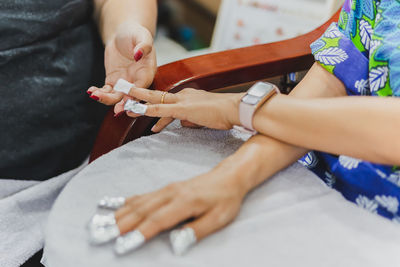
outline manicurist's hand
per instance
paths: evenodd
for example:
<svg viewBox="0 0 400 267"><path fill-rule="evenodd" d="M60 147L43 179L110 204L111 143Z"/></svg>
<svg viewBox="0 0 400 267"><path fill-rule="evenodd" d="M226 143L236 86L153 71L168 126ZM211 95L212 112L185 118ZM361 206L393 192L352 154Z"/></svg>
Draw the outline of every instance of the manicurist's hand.
<svg viewBox="0 0 400 267"><path fill-rule="evenodd" d="M183 90L176 94L133 87L129 93L130 97L145 101L148 105L145 115L152 117L159 117L161 118L153 128L152 132L159 132L175 119L188 122L192 124L223 130L230 129L235 125L239 125L239 103L244 93L214 93L201 90L192 89L188 88ZM128 116L137 117L137 114L128 111ZM119 112L123 110L121 106L114 111Z"/></svg>
<svg viewBox="0 0 400 267"><path fill-rule="evenodd" d="M105 85L101 88L93 87L89 88L88 92L93 99L107 105L113 105L119 102L124 96L122 93L114 91L113 87L117 80L121 78L126 80L140 87L148 87L152 83L156 70L156 61L155 52L153 48L153 38L148 29L137 23L133 22L128 22L121 25L114 36L107 42L105 49L105 66L106 76Z"/></svg>

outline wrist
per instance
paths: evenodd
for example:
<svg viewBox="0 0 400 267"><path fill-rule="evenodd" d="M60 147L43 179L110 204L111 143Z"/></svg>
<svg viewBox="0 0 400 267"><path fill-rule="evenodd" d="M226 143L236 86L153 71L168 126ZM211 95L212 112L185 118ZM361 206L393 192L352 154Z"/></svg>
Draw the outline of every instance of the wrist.
<svg viewBox="0 0 400 267"><path fill-rule="evenodd" d="M234 154L227 158L215 167L215 171L220 173L219 177L223 177L229 185L236 187L239 193L244 196L256 186L261 178L259 177L262 172L257 163L253 160L254 156L250 158L246 157L242 158L239 157L243 155L238 156Z"/></svg>
<svg viewBox="0 0 400 267"><path fill-rule="evenodd" d="M140 28L144 28L147 30L145 27L133 19L129 19L127 20L121 21L120 23L113 26L110 25L105 28L102 33L103 41L105 45L106 46L117 40L117 39L122 40L125 38L131 38L138 32L134 32L136 31Z"/></svg>
<svg viewBox="0 0 400 267"><path fill-rule="evenodd" d="M106 44L113 40L117 34L121 29L126 28L128 29L138 27L138 26L143 27L150 32L150 33L154 38L156 24L157 10L157 5L155 0L138 1L124 0L106 0L104 2L95 16L98 24L100 33L104 44Z"/></svg>
<svg viewBox="0 0 400 267"><path fill-rule="evenodd" d="M245 197L250 190L248 190L248 187L243 185L244 181L243 175L242 177L241 175L241 171L236 171L236 168L231 167L235 165L225 164L229 161L229 157L225 160L224 161L225 163L220 164L216 166L213 170L216 174L216 177L223 183L225 188L228 189L233 189L233 191L236 191L236 194L242 196L240 197Z"/></svg>
<svg viewBox="0 0 400 267"><path fill-rule="evenodd" d="M231 106L230 111L232 112L227 112L229 124L233 127L235 125L241 125L240 121L239 112L239 108L242 97L247 93L243 92L245 93L237 93L231 94L230 103Z"/></svg>
<svg viewBox="0 0 400 267"><path fill-rule="evenodd" d="M252 86L241 99L239 103L239 118L240 124L235 124L239 126L238 129L255 135L257 132L254 127L253 123L253 119L256 111L265 103L277 94L280 93L279 89L273 84L266 82L258 82Z"/></svg>

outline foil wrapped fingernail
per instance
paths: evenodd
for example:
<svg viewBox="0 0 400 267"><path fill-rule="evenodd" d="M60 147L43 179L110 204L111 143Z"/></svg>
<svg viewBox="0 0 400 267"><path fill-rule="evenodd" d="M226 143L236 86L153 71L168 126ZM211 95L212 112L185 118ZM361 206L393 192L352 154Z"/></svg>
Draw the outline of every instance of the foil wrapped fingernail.
<svg viewBox="0 0 400 267"><path fill-rule="evenodd" d="M114 248L115 253L118 255L123 255L129 252L133 251L142 246L145 242L145 238L141 232L137 230L135 230L117 238Z"/></svg>
<svg viewBox="0 0 400 267"><path fill-rule="evenodd" d="M111 241L118 237L120 234L120 232L118 227L115 223L115 225L110 225L103 227L93 228L89 230L89 240L90 244L95 245L100 245Z"/></svg>
<svg viewBox="0 0 400 267"><path fill-rule="evenodd" d="M88 224L88 228L93 229L91 228L107 227L105 226L115 225L116 223L116 221L114 213L110 213L110 214L103 215L99 214L95 214L91 219Z"/></svg>
<svg viewBox="0 0 400 267"><path fill-rule="evenodd" d="M106 243L118 237L120 234L119 228L118 228L115 217L113 213L105 215L97 214L92 217L87 226L88 231L89 235L89 242L94 245L98 245L101 244Z"/></svg>
<svg viewBox="0 0 400 267"><path fill-rule="evenodd" d="M98 202L98 206L99 208L112 209L118 209L123 206L125 205L125 198L123 197L113 197L105 196Z"/></svg>
<svg viewBox="0 0 400 267"><path fill-rule="evenodd" d="M130 89L135 85L123 79L119 79L115 85L114 84L113 90L124 93L125 94L129 94L130 90Z"/></svg>
<svg viewBox="0 0 400 267"><path fill-rule="evenodd" d="M128 111L132 112L136 114L145 115L148 106L144 104L142 104L136 101L129 99L128 99L125 104L124 107L124 111Z"/></svg>
<svg viewBox="0 0 400 267"><path fill-rule="evenodd" d="M187 227L183 229L175 230L171 231L170 236L170 243L171 243L174 254L180 256L186 253L190 247L194 245L197 241L196 235L193 229L189 227Z"/></svg>

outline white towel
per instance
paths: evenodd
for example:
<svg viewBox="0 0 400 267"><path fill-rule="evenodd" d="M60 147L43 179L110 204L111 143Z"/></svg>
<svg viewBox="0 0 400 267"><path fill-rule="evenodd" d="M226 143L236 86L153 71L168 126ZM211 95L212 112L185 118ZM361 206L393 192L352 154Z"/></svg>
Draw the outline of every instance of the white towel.
<svg viewBox="0 0 400 267"><path fill-rule="evenodd" d="M4 179L0 181L0 267L16 267L22 264L43 247L44 241L43 229L49 212L55 200L62 189L69 180L80 171L83 167L87 165L87 161L78 168L43 182L33 181L9 180Z"/></svg>
<svg viewBox="0 0 400 267"><path fill-rule="evenodd" d="M85 225L96 211L97 201L104 195L119 196L128 196L152 191L172 182L188 179L209 170L223 159L234 152L243 142L240 134L235 131L225 131L181 129L168 129L159 134L142 138L121 147L96 160L70 181L58 198L54 205L46 226L46 242L44 252L49 267L73 267L77 266L116 267L144 266L149 267L250 266L299 267L320 266L327 267L346 266L357 267L400 266L400 228L390 221L380 216L369 213L343 198L338 192L327 187L318 177L298 164L284 170L254 190L246 197L239 215L232 224L200 242L181 258L172 253L167 233L161 234L136 251L123 257L116 257L113 252L113 243L100 246L90 246Z"/></svg>

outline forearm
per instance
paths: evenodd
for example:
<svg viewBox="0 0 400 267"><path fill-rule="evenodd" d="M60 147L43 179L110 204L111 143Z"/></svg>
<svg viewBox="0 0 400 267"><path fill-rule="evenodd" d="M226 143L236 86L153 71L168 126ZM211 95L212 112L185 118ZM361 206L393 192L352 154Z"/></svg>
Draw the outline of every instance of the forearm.
<svg viewBox="0 0 400 267"><path fill-rule="evenodd" d="M400 103L399 99L371 97L347 97L323 99L305 99L301 100L282 95L273 98L256 113L253 122L256 129L261 133L291 144L301 146L306 148L328 152L334 154L342 154L377 163L399 165L400 161L399 157L400 143L399 139L400 133Z"/></svg>
<svg viewBox="0 0 400 267"><path fill-rule="evenodd" d="M221 168L226 173L235 178L242 188L247 192L261 183L276 173L290 165L304 155L308 150L304 148L288 144L264 135L259 134L251 138L232 155L220 163L217 168ZM345 90L342 84L335 78L318 65L314 65L307 75L293 91L290 95L294 98L336 97L345 95Z"/></svg>
<svg viewBox="0 0 400 267"><path fill-rule="evenodd" d="M131 22L140 24L147 28L154 36L156 27L157 7L157 0L94 0L95 6L95 12L94 16L98 24L99 31L105 44L111 39L121 25L126 24Z"/></svg>
<svg viewBox="0 0 400 267"><path fill-rule="evenodd" d="M306 149L290 145L262 135L257 135L252 137L246 142L232 155L220 163L216 168L220 170L223 174L233 178L235 183L238 184L245 194L281 170L289 166L307 152Z"/></svg>

